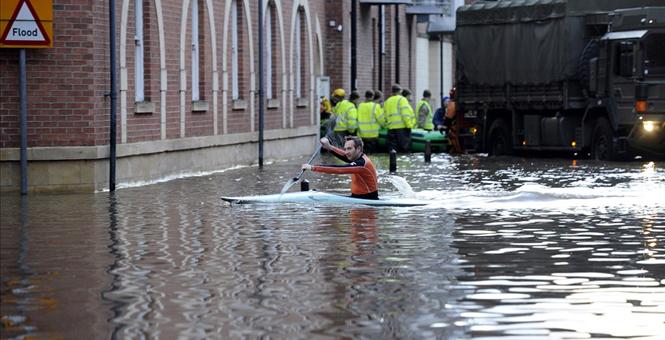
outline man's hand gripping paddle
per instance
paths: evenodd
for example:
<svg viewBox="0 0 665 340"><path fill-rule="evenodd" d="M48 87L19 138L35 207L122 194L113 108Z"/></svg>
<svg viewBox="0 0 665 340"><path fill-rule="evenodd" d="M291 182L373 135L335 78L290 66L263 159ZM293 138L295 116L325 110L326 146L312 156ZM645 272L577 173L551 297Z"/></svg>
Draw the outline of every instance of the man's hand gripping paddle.
<svg viewBox="0 0 665 340"><path fill-rule="evenodd" d="M305 171L303 168L300 173L295 177L291 179L286 183L282 189L280 194L284 194L287 191L295 184L300 180L303 175ZM321 146L318 142L317 144L316 149L308 161L307 164L311 164L311 163L318 154L320 152Z"/></svg>

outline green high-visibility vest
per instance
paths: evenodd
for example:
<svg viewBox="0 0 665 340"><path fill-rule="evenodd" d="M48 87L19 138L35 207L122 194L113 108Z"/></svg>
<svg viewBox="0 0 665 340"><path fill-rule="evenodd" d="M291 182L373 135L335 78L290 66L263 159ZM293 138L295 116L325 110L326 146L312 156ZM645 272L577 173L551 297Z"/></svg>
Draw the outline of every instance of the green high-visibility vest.
<svg viewBox="0 0 665 340"><path fill-rule="evenodd" d="M419 118L418 127L427 130L432 130L434 129L433 120L432 122L433 114L431 106L427 100L422 99L419 103L416 110L417 114ZM427 112L425 117L424 118L424 122L421 122L421 110L424 105L427 109Z"/></svg>
<svg viewBox="0 0 665 340"><path fill-rule="evenodd" d="M393 95L384 102L384 113L388 130L404 128L414 128L416 123L416 119L411 106L406 98L400 95Z"/></svg>
<svg viewBox="0 0 665 340"><path fill-rule="evenodd" d="M362 138L378 138L379 134L379 129L384 123L383 111L381 107L378 103L370 102L362 102L358 108L358 136Z"/></svg>
<svg viewBox="0 0 665 340"><path fill-rule="evenodd" d="M336 123L334 130L336 132L341 132L346 131L350 133L354 133L357 128L357 112L354 104L346 99L337 103L333 111L335 115Z"/></svg>

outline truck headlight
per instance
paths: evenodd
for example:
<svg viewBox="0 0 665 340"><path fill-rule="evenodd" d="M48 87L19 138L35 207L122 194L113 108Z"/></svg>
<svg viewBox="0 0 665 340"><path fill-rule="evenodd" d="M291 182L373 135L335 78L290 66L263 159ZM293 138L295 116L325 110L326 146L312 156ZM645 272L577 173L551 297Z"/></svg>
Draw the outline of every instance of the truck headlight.
<svg viewBox="0 0 665 340"><path fill-rule="evenodd" d="M650 133L650 132L654 131L655 127L655 122L653 121L643 121L642 124L645 131Z"/></svg>

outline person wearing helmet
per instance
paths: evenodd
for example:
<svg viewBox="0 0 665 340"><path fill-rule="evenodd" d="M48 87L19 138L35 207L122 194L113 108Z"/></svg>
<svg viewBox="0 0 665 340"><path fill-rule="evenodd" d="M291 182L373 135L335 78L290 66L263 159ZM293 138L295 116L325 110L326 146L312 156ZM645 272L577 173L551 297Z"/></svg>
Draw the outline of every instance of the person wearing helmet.
<svg viewBox="0 0 665 340"><path fill-rule="evenodd" d="M355 105L350 101L345 99L346 93L343 89L339 88L333 91L333 104L334 102L333 114L335 117L334 138L333 142L337 145L343 145L346 136L355 134L357 127L357 111Z"/></svg>
<svg viewBox="0 0 665 340"><path fill-rule="evenodd" d="M392 85L392 96L385 101L384 106L384 116L386 120L388 131L386 142L388 150L394 150L400 152L410 152L411 146L411 129L415 127L416 119L412 107L407 99L402 94L402 88L397 84Z"/></svg>
<svg viewBox="0 0 665 340"><path fill-rule="evenodd" d="M319 111L320 109L320 118L322 122L330 118L330 117L332 113L332 105L329 99L325 96L321 96L319 104L320 104Z"/></svg>

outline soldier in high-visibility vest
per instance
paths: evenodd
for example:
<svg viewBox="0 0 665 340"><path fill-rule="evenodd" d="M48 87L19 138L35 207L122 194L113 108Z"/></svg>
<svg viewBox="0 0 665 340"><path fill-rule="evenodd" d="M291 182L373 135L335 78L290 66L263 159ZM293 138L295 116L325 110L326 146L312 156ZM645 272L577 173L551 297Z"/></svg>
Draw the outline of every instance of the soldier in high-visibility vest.
<svg viewBox="0 0 665 340"><path fill-rule="evenodd" d="M398 84L392 85L392 96L385 101L384 106L384 114L388 130L386 143L389 150L394 150L398 152L410 152L411 146L411 129L415 127L416 119L411 106L407 99L401 95L401 88Z"/></svg>
<svg viewBox="0 0 665 340"><path fill-rule="evenodd" d="M385 122L382 108L378 103L374 102L374 92L371 90L367 90L365 94L365 101L358 106L358 136L362 138L365 152L370 153L378 151L378 146L379 128L385 124Z"/></svg>
<svg viewBox="0 0 665 340"><path fill-rule="evenodd" d="M333 100L335 104L333 109L333 113L335 117L334 138L333 144L343 146L346 135L352 135L357 128L357 113L355 105L351 102L345 99L346 94L344 90L340 88L333 91Z"/></svg>
<svg viewBox="0 0 665 340"><path fill-rule="evenodd" d="M432 108L429 102L431 98L431 92L427 89L423 91L423 97L418 104L416 111L418 115L417 123L417 127L425 130L430 131L434 129L433 118L433 113Z"/></svg>

